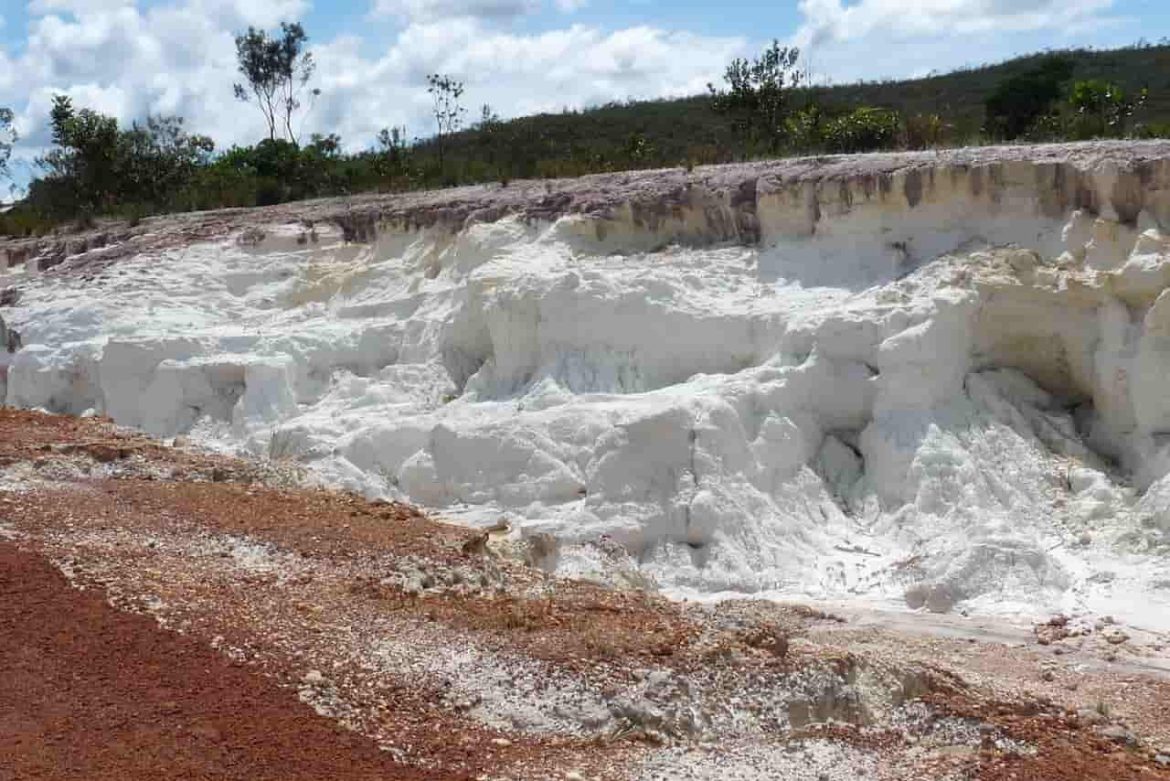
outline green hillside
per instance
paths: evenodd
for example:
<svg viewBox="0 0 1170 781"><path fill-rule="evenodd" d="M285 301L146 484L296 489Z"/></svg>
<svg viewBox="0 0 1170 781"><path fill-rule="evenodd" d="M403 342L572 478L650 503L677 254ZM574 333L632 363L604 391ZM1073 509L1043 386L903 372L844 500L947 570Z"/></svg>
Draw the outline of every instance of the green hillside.
<svg viewBox="0 0 1170 781"><path fill-rule="evenodd" d="M1144 87L1149 89L1149 99L1138 121L1157 123L1170 122L1170 44L1104 51L1074 50L1033 54L998 64L968 69L921 79L843 85L815 91L827 103L839 106L875 105L895 108L905 115L935 113L944 117L967 134L977 134L983 122L983 102L1000 82L1033 69L1045 58L1054 54L1068 57L1073 63L1073 80L1099 79L1116 83L1133 93Z"/></svg>
<svg viewBox="0 0 1170 781"><path fill-rule="evenodd" d="M681 99L608 104L587 110L529 116L503 123L492 132L512 150L509 165L517 176L572 175L605 167L635 167L640 164L677 165L689 161L697 163L725 162L745 156L741 142L731 133L726 118L715 113L707 94ZM981 143L980 132L984 122L984 101L1002 81L1035 68L1043 59L1057 55L1072 60L1072 80L1099 79L1116 83L1131 93L1148 87L1150 99L1134 118L1136 125L1170 125L1170 44L1105 51L1079 50L1037 53L1001 63L911 80L860 83L801 90L796 103L818 102L831 113L866 106L894 109L904 117L939 115L946 128L944 145ZM450 140L454 157L480 160L491 141L479 129L471 129Z"/></svg>

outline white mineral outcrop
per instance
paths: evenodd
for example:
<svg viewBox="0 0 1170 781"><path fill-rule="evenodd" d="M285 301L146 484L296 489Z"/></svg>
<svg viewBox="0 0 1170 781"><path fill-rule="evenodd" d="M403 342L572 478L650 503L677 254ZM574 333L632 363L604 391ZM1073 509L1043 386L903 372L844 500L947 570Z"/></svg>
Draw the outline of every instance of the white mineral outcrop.
<svg viewBox="0 0 1170 781"><path fill-rule="evenodd" d="M935 610L1101 610L1152 626L1170 626L1170 293L1170 145L1166 144L1102 144L829 159L631 175L326 205L251 213L247 232L238 216L204 241L168 247L142 233L125 255L104 240L47 272L8 271L23 296L5 314L24 346L0 360L9 404L75 413L93 410L161 436L188 433L215 445L302 460L328 481L372 495L402 497L473 522L509 515L520 534L550 533L560 540L558 568L566 573L649 577L676 593L741 592L903 602Z"/></svg>

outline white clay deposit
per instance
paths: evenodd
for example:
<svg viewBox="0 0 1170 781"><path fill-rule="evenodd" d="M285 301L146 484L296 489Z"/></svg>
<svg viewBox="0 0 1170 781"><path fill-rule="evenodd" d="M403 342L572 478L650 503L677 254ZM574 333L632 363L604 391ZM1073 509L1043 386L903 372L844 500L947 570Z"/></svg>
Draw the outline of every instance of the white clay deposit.
<svg viewBox="0 0 1170 781"><path fill-rule="evenodd" d="M1110 613L1151 629L1170 625L1170 284L1170 147L1132 145L943 157L927 154L833 162L831 172L808 162L701 172L668 207L620 204L597 213L568 206L537 217L516 212L410 228L401 220L376 221L357 242L348 222L281 223L188 246L137 253L84 276L64 266L39 275L17 265L0 278L22 295L0 315L19 336L16 352L0 355L0 392L11 405L78 414L94 411L162 437L184 434L215 447L299 460L327 482L375 496L407 499L454 519L486 524L506 515L517 537L550 532L560 544L542 563L567 574L655 582L670 593L700 597L730 592L904 605L921 609L1035 614L1052 610ZM738 175L749 185L714 187Z"/></svg>

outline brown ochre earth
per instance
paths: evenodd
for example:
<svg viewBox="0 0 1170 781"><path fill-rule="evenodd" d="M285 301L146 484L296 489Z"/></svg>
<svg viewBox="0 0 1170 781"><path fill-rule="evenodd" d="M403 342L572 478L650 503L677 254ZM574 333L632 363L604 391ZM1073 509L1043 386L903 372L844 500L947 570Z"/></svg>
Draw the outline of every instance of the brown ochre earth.
<svg viewBox="0 0 1170 781"><path fill-rule="evenodd" d="M267 643L247 608L256 597L278 626L285 608L309 629L320 612L370 609L458 637L475 636L484 647L507 649L588 679L621 681L633 665L654 665L682 672L725 665L786 670L805 664L834 664L852 654L924 665L942 683L921 697L940 714L972 720L1035 749L1022 755L984 746L963 759L961 777L989 781L1170 779L1170 772L1148 747L1123 746L1078 720L1071 693L1028 678L1037 650L903 636L893 632L821 630L832 618L809 608L752 603L722 606L721 616L743 613L758 629L727 631L703 611L647 594L558 579L522 563L497 562L484 555L482 534L434 521L412 507L304 487L285 469L170 447L97 420L0 409L0 483L6 468L24 468L28 479L0 495L0 779L401 779L493 777L510 768L525 768L530 778L614 778L643 747L637 735L609 740L502 736L478 723L440 710L428 685L396 684L377 725L355 717L347 728L298 697L299 663L278 649L249 656L218 651L210 633L238 649ZM336 595L322 584L293 583L284 594L265 576L234 590L195 580L175 587L173 597L222 607L222 616L172 614L168 629L149 611L134 610L96 579L69 569L55 541L80 532L93 535L111 530L142 536L186 533L249 536L308 560L361 563L379 556L415 556L445 565L492 569L508 590L491 596L452 589L436 596L405 596L383 582L356 583ZM1164 737L1170 714L1166 682L1150 678L1113 705L1139 732ZM836 723L810 726L799 734L900 754L905 737ZM370 735L380 730L410 741L416 760L408 764ZM112 565L128 583L134 568L149 569L150 561L129 557ZM1117 676L1085 673L1084 688L1115 686ZM783 653L757 627L785 628ZM921 767L915 777L955 777L945 768ZM79 460L99 468L87 476L70 472ZM343 659L329 676L344 681ZM964 673L980 679L977 686L959 682Z"/></svg>

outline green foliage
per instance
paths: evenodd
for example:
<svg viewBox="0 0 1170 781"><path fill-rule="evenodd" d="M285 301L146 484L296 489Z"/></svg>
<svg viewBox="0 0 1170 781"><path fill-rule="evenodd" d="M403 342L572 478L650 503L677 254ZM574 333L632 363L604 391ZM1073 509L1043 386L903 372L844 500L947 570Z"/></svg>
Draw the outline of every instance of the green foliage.
<svg viewBox="0 0 1170 781"><path fill-rule="evenodd" d="M937 114L920 114L910 117L906 117L904 121L904 145L911 150L920 150L939 147L945 142L949 128L943 118Z"/></svg>
<svg viewBox="0 0 1170 781"><path fill-rule="evenodd" d="M796 66L799 56L799 49L782 47L774 40L761 56L752 61L736 58L726 69L724 77L727 86L726 90L717 90L714 85L708 85L714 111L731 119L733 129L753 148L763 147L773 152L779 149L784 138L785 121L791 109L791 91L800 85L801 75Z"/></svg>
<svg viewBox="0 0 1170 781"><path fill-rule="evenodd" d="M898 141L900 129L900 118L897 112L888 109L869 107L862 107L826 122L823 131L824 146L827 151L837 153L854 153L875 151L894 147Z"/></svg>
<svg viewBox="0 0 1170 781"><path fill-rule="evenodd" d="M54 97L51 113L51 129L54 148L39 161L48 176L33 183L29 198L47 213L66 215L89 215L108 210L115 201L118 188L116 170L121 152L120 134L116 120L88 109L76 111L68 97L59 95Z"/></svg>
<svg viewBox="0 0 1170 781"><path fill-rule="evenodd" d="M1163 139L1170 138L1170 122L1150 122L1139 125L1135 129L1135 137L1146 139Z"/></svg>
<svg viewBox="0 0 1170 781"><path fill-rule="evenodd" d="M51 127L54 146L38 163L46 174L32 183L27 200L38 212L60 218L87 218L100 213L174 208L177 196L209 161L214 144L208 137L186 134L181 117L148 117L144 125L135 124L128 130L121 130L116 120L88 109L75 110L68 96L55 96L51 116Z"/></svg>
<svg viewBox="0 0 1170 781"><path fill-rule="evenodd" d="M444 153L444 143L446 138L460 129L466 112L459 102L464 92L464 84L445 74L428 74L427 79L427 92L431 95L433 103L432 112L435 119L437 132L436 137L440 175L443 175Z"/></svg>
<svg viewBox="0 0 1170 781"><path fill-rule="evenodd" d="M785 136L791 148L795 150L810 151L816 151L822 149L824 143L825 117L819 105L813 104L801 110L794 112L785 120Z"/></svg>
<svg viewBox="0 0 1170 781"><path fill-rule="evenodd" d="M245 201L251 196L255 205L270 205L287 201L348 192L346 168L347 160L340 154L341 140L337 135L314 136L311 142L303 148L283 139L266 139L251 147L232 147L210 167L217 175L220 183L242 193Z"/></svg>
<svg viewBox="0 0 1170 781"><path fill-rule="evenodd" d="M21 203L5 213L0 213L0 236L24 237L46 235L57 225L57 221L52 218L42 214L25 203Z"/></svg>
<svg viewBox="0 0 1170 781"><path fill-rule="evenodd" d="M315 71L315 63L310 52L304 51L309 38L299 23L288 24L282 22L280 37L269 37L268 32L251 27L235 39L239 72L244 76L247 86L238 83L233 86L235 97L244 102L254 102L262 113L269 130L269 140L275 140L279 128L291 143L297 142L292 119L296 111L301 107L300 96ZM319 94L319 89L311 92L314 97Z"/></svg>
<svg viewBox="0 0 1170 781"><path fill-rule="evenodd" d="M986 99L986 131L993 139L1012 140L1022 136L1042 117L1048 114L1063 94L1065 83L1071 78L1074 68L1072 60L1063 56L1053 56L1043 60L1033 68L1003 80Z"/></svg>
<svg viewBox="0 0 1170 781"><path fill-rule="evenodd" d="M124 202L130 201L149 209L152 204L166 203L170 197L188 185L197 171L208 163L215 146L212 140L205 136L187 134L183 128L183 119L178 117L149 116L144 126L135 124L121 136L117 174L120 199Z"/></svg>
<svg viewBox="0 0 1170 781"><path fill-rule="evenodd" d="M1127 132L1130 120L1138 109L1145 104L1149 92L1143 88L1135 97L1130 97L1119 85L1102 80L1094 79L1075 82L1069 93L1068 102L1074 114L1070 136L1077 139L1085 139L1111 137L1123 137Z"/></svg>

